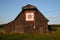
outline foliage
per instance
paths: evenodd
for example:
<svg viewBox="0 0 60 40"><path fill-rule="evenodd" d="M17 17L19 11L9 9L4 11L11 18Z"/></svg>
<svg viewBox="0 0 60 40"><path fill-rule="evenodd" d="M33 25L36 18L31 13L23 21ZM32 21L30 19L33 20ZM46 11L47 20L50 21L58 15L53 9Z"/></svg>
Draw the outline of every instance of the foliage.
<svg viewBox="0 0 60 40"><path fill-rule="evenodd" d="M3 28L3 25L0 25L0 28Z"/></svg>
<svg viewBox="0 0 60 40"><path fill-rule="evenodd" d="M48 29L51 31L55 31L59 29L60 27L60 25L48 25Z"/></svg>

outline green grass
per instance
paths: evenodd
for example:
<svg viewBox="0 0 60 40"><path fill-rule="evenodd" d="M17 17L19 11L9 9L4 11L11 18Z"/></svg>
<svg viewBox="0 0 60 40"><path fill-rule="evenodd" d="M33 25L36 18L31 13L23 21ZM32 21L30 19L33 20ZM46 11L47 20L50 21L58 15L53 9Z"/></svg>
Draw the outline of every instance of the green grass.
<svg viewBox="0 0 60 40"><path fill-rule="evenodd" d="M0 33L0 40L60 40L60 29L59 29L54 32L56 33L49 33L48 35L44 34L4 34ZM60 26L50 25L52 29L60 28ZM0 27L0 32L3 31L2 27L1 29Z"/></svg>
<svg viewBox="0 0 60 40"><path fill-rule="evenodd" d="M60 30L59 30L55 33L51 33L47 35L45 34L42 35L38 34L0 34L0 40L60 40Z"/></svg>

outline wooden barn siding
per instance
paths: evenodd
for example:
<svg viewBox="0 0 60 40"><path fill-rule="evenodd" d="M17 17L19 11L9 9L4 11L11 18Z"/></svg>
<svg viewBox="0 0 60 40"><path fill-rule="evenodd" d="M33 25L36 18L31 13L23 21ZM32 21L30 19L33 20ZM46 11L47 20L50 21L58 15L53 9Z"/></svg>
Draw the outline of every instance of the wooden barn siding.
<svg viewBox="0 0 60 40"><path fill-rule="evenodd" d="M15 29L16 33L24 33L24 26L23 28L24 22L24 13L22 11L21 13L17 19L15 21Z"/></svg>
<svg viewBox="0 0 60 40"><path fill-rule="evenodd" d="M24 33L33 33L34 32L33 28L34 24L34 21L29 21L31 22L26 21L26 19L24 19ZM24 15L25 13L24 17L28 11L28 13L31 12L36 13L34 12L36 11L32 10L27 11L29 10L25 10Z"/></svg>
<svg viewBox="0 0 60 40"><path fill-rule="evenodd" d="M36 12L35 17L36 21L35 19L37 25L38 23L39 26L39 30L40 32L38 33L47 33L48 31L48 23L47 25L48 20L46 19L45 18L42 14L41 12L37 11Z"/></svg>
<svg viewBox="0 0 60 40"><path fill-rule="evenodd" d="M9 23L4 26L4 29L5 33L13 33L15 29L14 25L16 25L12 22Z"/></svg>
<svg viewBox="0 0 60 40"><path fill-rule="evenodd" d="M28 10L30 11L25 11L21 12L21 16L20 14L19 17L17 19L10 23L6 25L5 29L7 33L15 33L13 32L18 33L44 33L48 31L48 25L46 19L40 14L41 13L35 10L30 10L32 11ZM36 29L33 29L34 24L34 20L33 22L26 22L25 19L25 13L27 12L34 12L35 14L35 23ZM21 30L20 31L20 29L21 29Z"/></svg>

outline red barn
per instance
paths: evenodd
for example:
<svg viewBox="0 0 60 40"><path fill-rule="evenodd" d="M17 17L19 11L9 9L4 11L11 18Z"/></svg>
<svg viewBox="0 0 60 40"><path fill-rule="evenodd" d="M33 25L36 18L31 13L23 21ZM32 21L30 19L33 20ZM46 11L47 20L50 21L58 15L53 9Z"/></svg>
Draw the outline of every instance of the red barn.
<svg viewBox="0 0 60 40"><path fill-rule="evenodd" d="M37 34L44 33L48 33L48 21L45 17L35 6L29 4L27 5L22 7L22 10L19 14L15 19L15 20L12 21L5 25L4 29L5 31L5 33L19 33L23 34L28 33L26 34L33 33Z"/></svg>

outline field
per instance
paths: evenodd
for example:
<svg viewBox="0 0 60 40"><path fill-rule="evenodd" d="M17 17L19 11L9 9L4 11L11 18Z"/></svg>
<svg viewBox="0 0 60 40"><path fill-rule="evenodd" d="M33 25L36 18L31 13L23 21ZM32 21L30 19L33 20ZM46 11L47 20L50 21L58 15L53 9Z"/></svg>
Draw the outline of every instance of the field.
<svg viewBox="0 0 60 40"><path fill-rule="evenodd" d="M56 34L58 33L54 34L44 35L32 34L0 34L0 40L60 40L60 34Z"/></svg>
<svg viewBox="0 0 60 40"><path fill-rule="evenodd" d="M0 40L60 40L60 26L56 25L50 25L50 26L54 32L50 33L47 34L49 35L43 34L6 34L0 33ZM1 31L3 31L2 28ZM55 29L56 29L56 30L55 31Z"/></svg>

